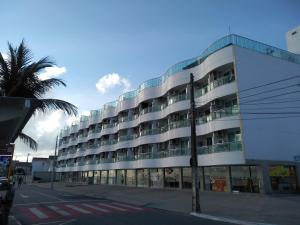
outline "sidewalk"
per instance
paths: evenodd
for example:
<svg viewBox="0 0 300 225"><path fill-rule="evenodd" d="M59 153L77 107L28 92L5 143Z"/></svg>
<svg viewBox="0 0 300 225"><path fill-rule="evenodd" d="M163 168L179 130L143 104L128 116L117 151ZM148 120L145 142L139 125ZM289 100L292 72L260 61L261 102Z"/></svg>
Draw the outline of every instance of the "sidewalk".
<svg viewBox="0 0 300 225"><path fill-rule="evenodd" d="M255 222L268 223L282 225L291 225L300 224L300 195L271 195L249 194L242 193L238 194L209 192L200 192L200 201L202 212L210 215L248 221ZM63 183L55 183L54 187L57 190L77 194L84 194L93 197L102 198L140 205L167 210L187 213L191 213L191 190L179 190L157 189L129 187L124 186L102 185L65 186ZM32 184L40 187L51 188L49 183Z"/></svg>

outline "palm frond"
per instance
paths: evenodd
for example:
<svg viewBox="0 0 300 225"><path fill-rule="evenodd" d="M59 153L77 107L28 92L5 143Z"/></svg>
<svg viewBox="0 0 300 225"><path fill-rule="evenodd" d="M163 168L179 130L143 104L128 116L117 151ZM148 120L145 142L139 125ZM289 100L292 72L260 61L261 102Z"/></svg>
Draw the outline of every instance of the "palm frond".
<svg viewBox="0 0 300 225"><path fill-rule="evenodd" d="M39 82L38 73L42 70L48 67L51 67L55 65L49 58L50 57L44 57L38 61L27 66L22 68L18 73L18 77L15 78L15 83L10 89L7 93L7 96L19 96L24 93L23 90L24 89L32 93L32 95L31 96L27 96L21 95L24 97L32 97L36 96L34 95L36 90L33 88L34 89L29 89L29 87L33 87L32 83L33 84ZM42 93L37 92L36 98L37 97L41 97ZM47 88L46 91L48 90Z"/></svg>
<svg viewBox="0 0 300 225"><path fill-rule="evenodd" d="M34 139L27 135L21 132L20 132L18 136L19 139L21 140L33 150L37 151L38 146L37 142Z"/></svg>
<svg viewBox="0 0 300 225"><path fill-rule="evenodd" d="M40 111L44 113L49 110L60 110L64 111L67 115L72 115L77 116L78 111L76 106L68 102L62 100L56 99L39 99L40 104L35 108L35 110Z"/></svg>
<svg viewBox="0 0 300 225"><path fill-rule="evenodd" d="M23 39L16 51L17 61L18 68L19 70L27 66L31 62L32 58L33 58L30 50L26 45L24 39Z"/></svg>

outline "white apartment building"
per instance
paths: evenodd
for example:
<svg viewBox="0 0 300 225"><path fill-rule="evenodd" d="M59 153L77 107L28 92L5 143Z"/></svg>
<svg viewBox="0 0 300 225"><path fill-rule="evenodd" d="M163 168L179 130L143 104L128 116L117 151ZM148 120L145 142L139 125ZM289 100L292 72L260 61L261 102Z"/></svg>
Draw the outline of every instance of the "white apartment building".
<svg viewBox="0 0 300 225"><path fill-rule="evenodd" d="M297 192L300 170L299 163L293 161L294 156L299 155L300 139L299 119L295 116L282 116L280 112L286 113L294 103L283 99L296 98L282 93L291 89L282 88L295 83L300 72L300 56L238 35L231 34L216 41L199 56L176 64L167 70L163 76L149 80L141 84L137 90L125 93L115 101L105 104L101 109L91 111L91 116L81 116L80 121L61 131L60 136L58 158L58 167L56 171L60 173L62 181L76 181L86 179L95 184L109 184L156 188L191 188L190 145L190 122L189 118L190 98L189 84L191 72L194 76L195 86L197 149L201 190L232 192L258 192L262 193L279 192Z"/></svg>

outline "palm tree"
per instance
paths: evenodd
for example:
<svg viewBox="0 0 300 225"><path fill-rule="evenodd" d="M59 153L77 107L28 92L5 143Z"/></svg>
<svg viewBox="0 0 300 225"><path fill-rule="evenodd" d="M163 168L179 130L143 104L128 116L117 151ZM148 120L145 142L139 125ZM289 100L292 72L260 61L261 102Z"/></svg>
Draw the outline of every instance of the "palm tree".
<svg viewBox="0 0 300 225"><path fill-rule="evenodd" d="M45 68L55 66L55 63L48 58L50 57L45 57L37 61L33 61L32 53L23 40L22 41L19 46L15 48L8 42L8 56L5 60L3 56L0 52L0 96L11 97L21 97L35 99L39 102L34 108L34 112L40 111L44 113L50 110L62 110L69 115L77 115L77 107L65 101L57 99L47 99L43 98L47 92L56 86L62 85L67 86L61 79L54 78L42 80L38 76ZM37 150L37 145L36 141L27 135L21 132L18 137L32 149Z"/></svg>

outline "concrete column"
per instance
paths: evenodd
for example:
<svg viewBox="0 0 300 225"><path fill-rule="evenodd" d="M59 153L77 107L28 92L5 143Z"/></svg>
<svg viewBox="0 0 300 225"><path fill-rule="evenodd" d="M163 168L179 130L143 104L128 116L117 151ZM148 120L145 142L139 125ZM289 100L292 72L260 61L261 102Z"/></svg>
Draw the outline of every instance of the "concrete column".
<svg viewBox="0 0 300 225"><path fill-rule="evenodd" d="M217 142L217 136L215 132L213 132L212 135L212 145L215 145Z"/></svg>
<svg viewBox="0 0 300 225"><path fill-rule="evenodd" d="M261 193L268 194L272 192L271 181L270 182L269 169L269 165L266 161L258 166L258 170L259 184L260 184L259 187Z"/></svg>
<svg viewBox="0 0 300 225"><path fill-rule="evenodd" d="M179 168L179 189L180 189L184 188L182 187L183 185L183 177L182 168Z"/></svg>
<svg viewBox="0 0 300 225"><path fill-rule="evenodd" d="M163 184L162 182L162 187L165 188L165 168L162 168L163 171L162 176Z"/></svg>
<svg viewBox="0 0 300 225"><path fill-rule="evenodd" d="M297 190L300 190L300 164L296 165L295 164L296 169L296 173L297 183Z"/></svg>
<svg viewBox="0 0 300 225"><path fill-rule="evenodd" d="M225 192L231 192L232 188L231 182L232 184L231 179L232 177L231 172L231 168L232 167L228 166L226 168L228 172L226 173L226 177L227 191Z"/></svg>
<svg viewBox="0 0 300 225"><path fill-rule="evenodd" d="M199 174L200 178L199 176L200 186L200 191L204 191L204 183L205 179L204 174L204 167L199 167Z"/></svg>
<svg viewBox="0 0 300 225"><path fill-rule="evenodd" d="M150 185L150 178L151 180L150 175L150 169L147 169L148 181L147 186L149 189Z"/></svg>

